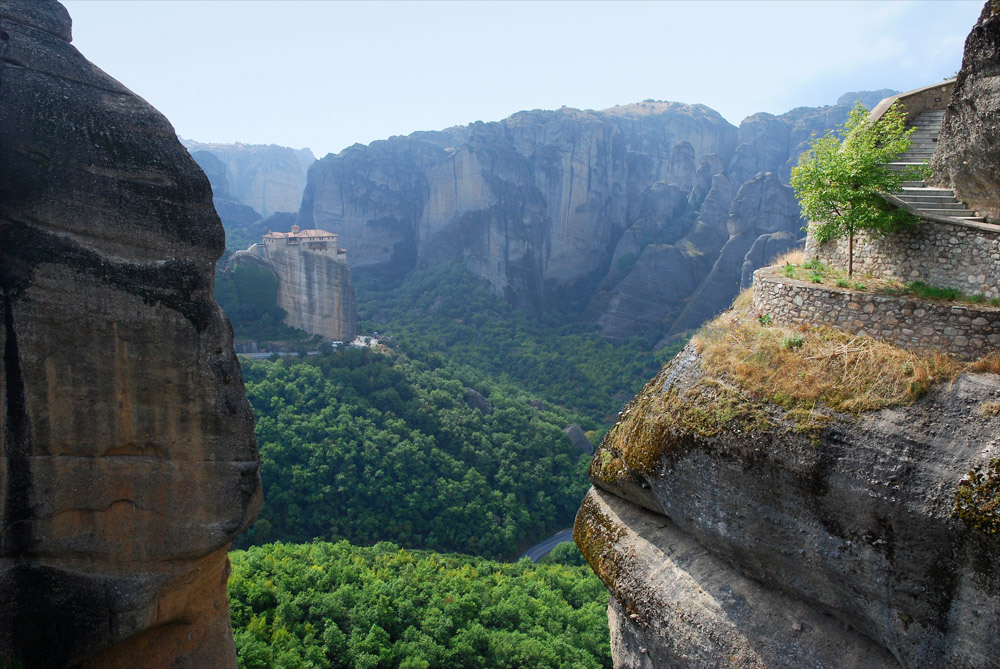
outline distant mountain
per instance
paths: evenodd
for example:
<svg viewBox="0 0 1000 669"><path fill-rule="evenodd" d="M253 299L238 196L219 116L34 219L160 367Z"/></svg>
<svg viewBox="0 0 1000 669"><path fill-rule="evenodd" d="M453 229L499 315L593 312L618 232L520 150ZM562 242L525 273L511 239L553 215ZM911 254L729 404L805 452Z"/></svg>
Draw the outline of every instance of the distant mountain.
<svg viewBox="0 0 1000 669"><path fill-rule="evenodd" d="M309 148L295 149L274 145L220 144L206 144L190 140L181 139L182 144L192 153L210 153L222 167L221 173L214 163L211 171L202 165L212 180L214 193L218 197L223 186L228 197L252 208L263 217L276 212L294 212L298 210L303 189L306 182L306 172L315 159Z"/></svg>
<svg viewBox="0 0 1000 669"><path fill-rule="evenodd" d="M638 334L666 338L692 329L729 304L740 287L748 284L753 270L801 242L803 222L788 182L789 173L811 136L843 123L855 98L868 102L890 91L848 93L834 106L795 109L783 115L753 114L736 128L706 106L649 100L597 112L572 109L521 111L506 119L356 145L317 161L310 169L298 217L299 225L337 231L353 266L402 275L413 269L462 259L469 270L526 313L591 323L607 338L622 339Z"/></svg>

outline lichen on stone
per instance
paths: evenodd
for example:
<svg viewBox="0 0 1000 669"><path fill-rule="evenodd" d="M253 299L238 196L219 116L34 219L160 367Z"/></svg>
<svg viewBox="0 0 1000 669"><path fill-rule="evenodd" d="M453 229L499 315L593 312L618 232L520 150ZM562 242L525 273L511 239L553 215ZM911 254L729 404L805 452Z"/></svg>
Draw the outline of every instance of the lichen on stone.
<svg viewBox="0 0 1000 669"><path fill-rule="evenodd" d="M964 521L972 528L988 534L996 534L1000 529L1000 458L992 458L987 465L974 468L959 483L953 512L953 516Z"/></svg>
<svg viewBox="0 0 1000 669"><path fill-rule="evenodd" d="M621 565L612 556L612 550L615 544L625 536L627 530L615 524L602 512L599 503L589 494L584 499L575 521L573 536L575 542L593 569L606 585L614 583Z"/></svg>

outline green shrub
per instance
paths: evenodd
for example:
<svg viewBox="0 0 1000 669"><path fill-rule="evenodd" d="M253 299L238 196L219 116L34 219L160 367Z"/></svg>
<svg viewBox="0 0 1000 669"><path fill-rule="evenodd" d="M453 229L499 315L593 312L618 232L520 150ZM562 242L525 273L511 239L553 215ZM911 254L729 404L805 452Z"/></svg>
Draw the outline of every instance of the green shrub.
<svg viewBox="0 0 1000 669"><path fill-rule="evenodd" d="M789 350L799 349L804 343L803 337L798 335L791 335L782 339L782 348Z"/></svg>

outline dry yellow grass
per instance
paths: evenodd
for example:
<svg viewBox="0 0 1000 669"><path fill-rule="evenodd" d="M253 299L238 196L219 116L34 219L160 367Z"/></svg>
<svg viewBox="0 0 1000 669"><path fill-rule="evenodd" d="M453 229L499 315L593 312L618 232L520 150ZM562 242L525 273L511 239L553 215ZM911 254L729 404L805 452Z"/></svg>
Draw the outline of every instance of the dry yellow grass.
<svg viewBox="0 0 1000 669"><path fill-rule="evenodd" d="M978 407L979 414L983 417L988 418L1000 415L1000 402L984 402Z"/></svg>
<svg viewBox="0 0 1000 669"><path fill-rule="evenodd" d="M942 353L921 353L905 350L883 342L822 327L787 328L760 322L749 308L735 308L710 322L694 339L701 355L701 366L706 373L731 381L759 401L768 401L784 407L797 424L818 419L824 407L840 412L856 413L912 402L936 382L951 379L965 368Z"/></svg>
<svg viewBox="0 0 1000 669"><path fill-rule="evenodd" d="M783 266L787 264L796 265L800 265L804 264L806 259L804 251L801 249L794 249L776 258L769 264L772 266Z"/></svg>
<svg viewBox="0 0 1000 669"><path fill-rule="evenodd" d="M964 371L984 373L1000 374L1000 353L993 352L976 361L970 363L966 366Z"/></svg>

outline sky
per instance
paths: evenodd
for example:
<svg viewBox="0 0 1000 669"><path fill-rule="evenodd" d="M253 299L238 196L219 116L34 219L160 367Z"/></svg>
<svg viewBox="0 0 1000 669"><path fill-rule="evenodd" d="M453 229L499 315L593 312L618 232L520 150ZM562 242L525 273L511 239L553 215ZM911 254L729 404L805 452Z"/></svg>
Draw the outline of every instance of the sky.
<svg viewBox="0 0 1000 669"><path fill-rule="evenodd" d="M653 1L477 1L172 0L62 0L73 18L73 44L90 60L164 113L180 136L198 141L310 147L318 158L351 145L413 132L501 119L523 109L601 109L651 98L709 105L735 125L754 112L782 113L794 107L833 104L843 92L889 88L905 91L949 78L960 69L963 43L983 7L983 0L784 0L764 3L745 0Z"/></svg>

